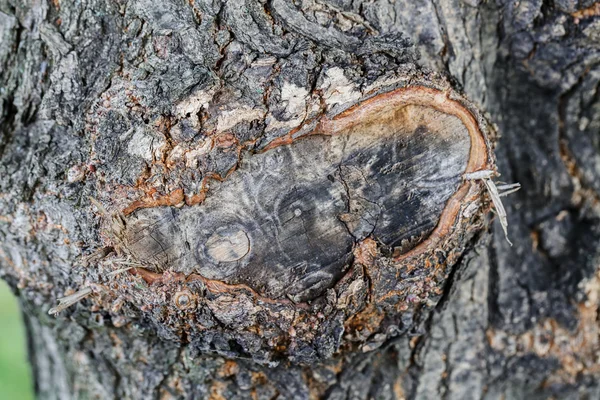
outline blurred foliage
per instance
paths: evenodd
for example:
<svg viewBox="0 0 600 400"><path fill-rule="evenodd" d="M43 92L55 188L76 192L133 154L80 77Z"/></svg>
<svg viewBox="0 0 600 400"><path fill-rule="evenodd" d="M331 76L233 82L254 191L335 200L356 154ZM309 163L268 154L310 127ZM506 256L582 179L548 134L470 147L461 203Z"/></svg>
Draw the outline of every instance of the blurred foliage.
<svg viewBox="0 0 600 400"><path fill-rule="evenodd" d="M33 393L30 372L26 354L26 336L18 304L16 299L5 282L0 279L0 399L7 399L26 400L33 399Z"/></svg>

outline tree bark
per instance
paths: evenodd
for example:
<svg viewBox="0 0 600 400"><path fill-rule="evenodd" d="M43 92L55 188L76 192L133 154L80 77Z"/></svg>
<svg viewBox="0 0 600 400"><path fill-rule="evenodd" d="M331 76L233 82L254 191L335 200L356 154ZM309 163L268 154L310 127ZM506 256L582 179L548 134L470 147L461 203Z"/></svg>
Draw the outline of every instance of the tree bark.
<svg viewBox="0 0 600 400"><path fill-rule="evenodd" d="M36 1L0 0L0 271L20 299L27 328L37 397L46 399L247 398L267 399L596 398L600 396L598 305L600 301L600 5L592 0L519 1L293 0ZM510 245L505 239L499 216L492 225L488 212L494 205L482 179L468 179L469 174L499 170L502 182L521 182L522 190L502 199L508 216ZM75 294L78 301L55 316L47 315L59 298Z"/></svg>

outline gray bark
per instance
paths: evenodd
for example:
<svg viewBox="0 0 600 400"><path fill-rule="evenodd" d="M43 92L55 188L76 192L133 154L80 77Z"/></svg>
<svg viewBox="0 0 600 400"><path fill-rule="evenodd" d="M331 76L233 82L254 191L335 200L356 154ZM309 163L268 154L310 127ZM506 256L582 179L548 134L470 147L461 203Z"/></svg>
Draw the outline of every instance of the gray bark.
<svg viewBox="0 0 600 400"><path fill-rule="evenodd" d="M232 0L97 1L61 2L0 0L0 273L22 301L37 395L43 399L250 398L268 399L599 398L600 303L600 7L591 0L458 1ZM504 199L512 247L505 241L501 226L488 218L489 201L482 182L464 182L460 173L475 157L465 152L465 142L480 128L485 165L495 167L488 148L493 142L501 181L522 183L522 190ZM387 117L396 97L382 109L366 108L390 93L423 86L446 93L455 111L420 111L409 118ZM256 228L231 224L230 214L262 226L276 215L288 237L299 238L283 248L278 237L255 238ZM428 169L447 173L417 194L422 203L414 205L397 182L424 183ZM54 317L47 314L58 298L88 287L92 294ZM286 178L253 195L247 184L263 178L262 167ZM337 205L310 175L331 175L331 196L347 201ZM401 161L423 153L401 171L416 170L418 174L383 176ZM376 125L400 120L393 135L374 134ZM408 148L395 159L379 154L401 142ZM367 161L350 163L357 154L381 162L376 169L361 169ZM407 125L422 117L427 134L418 137ZM300 180L306 189L290 197L278 197ZM450 204L456 204L451 225L442 222ZM475 128L468 128L457 113L472 115ZM339 151L335 140L355 143ZM188 238L204 245L187 249ZM403 213L382 213L397 206ZM197 220L206 231L194 231Z"/></svg>

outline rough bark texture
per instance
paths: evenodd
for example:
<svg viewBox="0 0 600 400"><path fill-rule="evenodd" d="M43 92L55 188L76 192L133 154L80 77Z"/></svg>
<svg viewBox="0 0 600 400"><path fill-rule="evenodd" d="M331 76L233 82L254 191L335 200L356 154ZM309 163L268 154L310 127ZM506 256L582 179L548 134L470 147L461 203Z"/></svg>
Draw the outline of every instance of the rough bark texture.
<svg viewBox="0 0 600 400"><path fill-rule="evenodd" d="M0 272L20 297L27 326L37 392L40 398L175 398L344 399L599 398L600 327L598 320L600 289L600 6L591 0L518 1L201 0L44 2L0 0ZM523 190L505 199L514 247L508 245L497 222L487 232L489 203L482 182L464 180L461 174L495 166L489 147L499 133L495 154L502 181L522 183ZM46 314L57 298L89 286L93 293L55 318ZM437 92L428 100L395 101L395 94L413 90ZM284 235L265 235L271 223ZM489 129L485 116L498 127Z"/></svg>

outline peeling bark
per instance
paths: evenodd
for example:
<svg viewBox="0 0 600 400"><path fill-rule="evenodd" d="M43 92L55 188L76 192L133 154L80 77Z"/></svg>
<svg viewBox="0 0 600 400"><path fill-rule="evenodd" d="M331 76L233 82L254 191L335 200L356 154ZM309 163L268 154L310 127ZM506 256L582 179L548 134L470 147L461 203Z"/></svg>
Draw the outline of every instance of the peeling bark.
<svg viewBox="0 0 600 400"><path fill-rule="evenodd" d="M61 2L0 0L0 274L19 295L27 325L37 393L40 398L259 398L397 399L408 398L598 398L598 337L600 205L600 14L594 1L342 1L197 1ZM466 179L464 174L497 169L503 181L522 183L522 190L504 199L509 221L510 248L498 223L490 224L491 203L483 181ZM53 318L47 314L57 299L81 290L90 295Z"/></svg>

